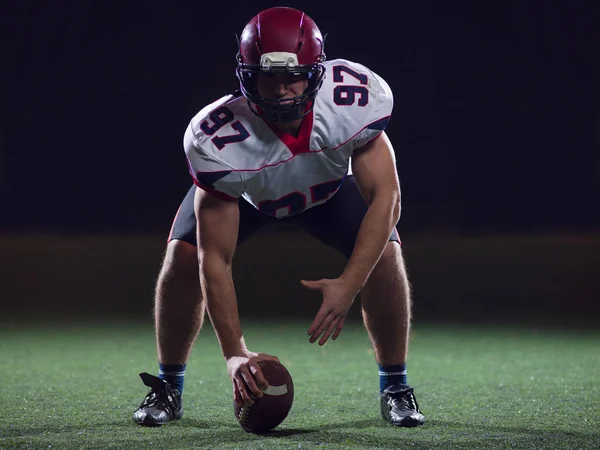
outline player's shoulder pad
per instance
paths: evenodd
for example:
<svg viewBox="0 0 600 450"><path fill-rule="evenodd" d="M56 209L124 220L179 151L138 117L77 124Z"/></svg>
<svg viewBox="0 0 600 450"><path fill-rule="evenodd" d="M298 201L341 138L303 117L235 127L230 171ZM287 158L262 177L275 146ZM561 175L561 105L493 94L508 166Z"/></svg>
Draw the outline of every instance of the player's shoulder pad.
<svg viewBox="0 0 600 450"><path fill-rule="evenodd" d="M231 162L222 157L217 146L212 142L217 136L215 131L221 127L223 123L231 121L232 117L224 117L228 114L235 114L239 106L240 97L234 94L230 94L223 97L201 109L191 120L184 134L183 145L187 159L190 173L196 185L218 196L229 198L236 198L243 194L244 188L244 182L242 174L236 170Z"/></svg>
<svg viewBox="0 0 600 450"><path fill-rule="evenodd" d="M277 137L268 131L268 127L262 119L252 112L248 105L247 99L238 91L234 92L236 93L225 96L205 107L193 117L189 125L190 141L193 145L186 146L186 151L205 154L227 166L237 169L255 169L261 166L261 161L264 156L263 148L267 140L276 141Z"/></svg>
<svg viewBox="0 0 600 450"><path fill-rule="evenodd" d="M202 108L191 120L188 126L184 140L184 147L189 157L189 152L200 152L221 161L219 149L211 141L218 134L215 132L225 124L232 121L232 117L227 116L236 113L235 109L241 98L237 94L229 94Z"/></svg>
<svg viewBox="0 0 600 450"><path fill-rule="evenodd" d="M322 111L325 120L335 120L336 128L349 139L356 134L367 128L380 132L384 130L391 116L394 104L393 93L388 83L379 75L364 65L359 63L344 59L335 59L324 63L327 72L322 90L317 96L316 110Z"/></svg>

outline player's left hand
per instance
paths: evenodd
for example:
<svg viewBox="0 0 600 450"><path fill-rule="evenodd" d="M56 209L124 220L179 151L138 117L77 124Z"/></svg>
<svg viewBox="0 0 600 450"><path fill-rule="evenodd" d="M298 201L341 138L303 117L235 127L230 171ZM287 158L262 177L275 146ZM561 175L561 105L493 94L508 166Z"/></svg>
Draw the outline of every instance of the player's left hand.
<svg viewBox="0 0 600 450"><path fill-rule="evenodd" d="M331 335L333 341L335 340L342 330L345 318L358 292L348 288L348 284L339 279L324 279L311 281L301 280L301 283L307 288L321 291L323 298L321 307L307 332L310 336L309 342L314 343L320 336L319 345L324 345Z"/></svg>

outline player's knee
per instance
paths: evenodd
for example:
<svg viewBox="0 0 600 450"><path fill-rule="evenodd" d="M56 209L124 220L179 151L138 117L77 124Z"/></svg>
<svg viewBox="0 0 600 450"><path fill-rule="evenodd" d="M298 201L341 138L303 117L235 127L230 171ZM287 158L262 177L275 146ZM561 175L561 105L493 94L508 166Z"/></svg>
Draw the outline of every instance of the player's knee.
<svg viewBox="0 0 600 450"><path fill-rule="evenodd" d="M381 263L384 265L396 264L398 261L402 261L402 254L401 247L398 241L388 241L386 245L379 261Z"/></svg>
<svg viewBox="0 0 600 450"><path fill-rule="evenodd" d="M183 276L198 277L199 275L197 250L196 246L181 240L171 240L167 245L166 251L161 271L161 278L176 276Z"/></svg>

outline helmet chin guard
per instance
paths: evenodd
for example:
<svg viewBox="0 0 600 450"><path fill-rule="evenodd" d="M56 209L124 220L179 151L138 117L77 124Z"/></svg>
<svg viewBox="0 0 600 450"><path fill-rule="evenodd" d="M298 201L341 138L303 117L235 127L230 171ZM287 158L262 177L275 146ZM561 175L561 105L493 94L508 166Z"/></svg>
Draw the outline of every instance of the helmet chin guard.
<svg viewBox="0 0 600 450"><path fill-rule="evenodd" d="M301 118L311 111L314 103L313 101L322 86L325 74L325 69L322 63L325 59L324 49L324 39L312 19L299 10L285 7L276 7L260 12L246 25L238 41L237 68L236 73L239 80L242 94L246 97L253 112L264 116L272 122L281 123L293 121ZM275 75L282 74L305 75L309 85L301 95L286 99L266 98L259 94L256 81L259 74Z"/></svg>

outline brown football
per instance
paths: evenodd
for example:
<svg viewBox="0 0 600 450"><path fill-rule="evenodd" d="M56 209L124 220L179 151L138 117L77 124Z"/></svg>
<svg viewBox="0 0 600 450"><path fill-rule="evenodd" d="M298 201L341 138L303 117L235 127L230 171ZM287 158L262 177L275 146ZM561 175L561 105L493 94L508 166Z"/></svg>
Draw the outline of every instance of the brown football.
<svg viewBox="0 0 600 450"><path fill-rule="evenodd" d="M264 391L263 397L255 400L253 405L249 406L239 406L234 403L234 410L235 416L242 428L248 432L255 433L264 433L269 431L281 424L291 410L294 396L294 388L291 376L285 366L275 361L262 361L258 363L261 370L270 386Z"/></svg>

